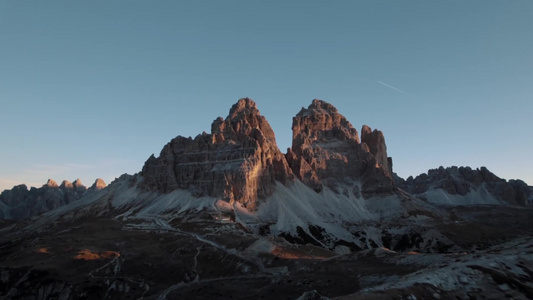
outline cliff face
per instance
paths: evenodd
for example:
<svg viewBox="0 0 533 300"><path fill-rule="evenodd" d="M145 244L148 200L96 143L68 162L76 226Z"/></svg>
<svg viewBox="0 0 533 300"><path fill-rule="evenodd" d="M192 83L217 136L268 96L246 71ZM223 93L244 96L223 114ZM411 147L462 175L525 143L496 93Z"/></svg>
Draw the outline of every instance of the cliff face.
<svg viewBox="0 0 533 300"><path fill-rule="evenodd" d="M361 137L362 143L365 143L367 145L370 152L375 158L378 164L385 170L390 174L393 174L392 167L392 158L387 156L387 149L384 136L382 132L378 130L373 131L369 126L363 125L361 132Z"/></svg>
<svg viewBox="0 0 533 300"><path fill-rule="evenodd" d="M360 142L357 130L339 113L335 107L324 101L315 99L307 109L303 108L293 119L293 143L286 156L290 166L299 179L316 191L321 191L324 185L334 189L339 180L349 178L361 181L363 193L378 193L389 192L393 191L392 168L390 161L387 157L384 135L379 131L372 132L368 126L364 126L362 132L362 142Z"/></svg>
<svg viewBox="0 0 533 300"><path fill-rule="evenodd" d="M150 157L143 167L142 174L145 179L145 187L166 193L176 189L187 189L197 196L208 196L219 197L229 202L236 201L251 209L255 208L258 200L264 199L273 193L276 181L286 184L291 181L294 177L283 155L276 144L274 132L264 117L260 113L256 106L255 102L248 98L239 100L230 110L229 114L225 119L219 118L213 121L211 134L204 133L192 139L178 136L165 146L158 158Z"/></svg>

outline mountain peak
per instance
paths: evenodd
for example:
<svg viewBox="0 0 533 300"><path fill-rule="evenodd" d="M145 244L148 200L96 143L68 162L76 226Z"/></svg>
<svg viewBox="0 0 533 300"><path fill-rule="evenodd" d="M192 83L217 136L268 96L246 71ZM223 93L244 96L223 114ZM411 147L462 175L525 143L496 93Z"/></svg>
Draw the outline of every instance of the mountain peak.
<svg viewBox="0 0 533 300"><path fill-rule="evenodd" d="M348 178L362 181L363 192L391 192L393 187L391 164L388 161L382 133L377 131L375 138L370 139L371 144L376 150L365 144L361 144L357 131L347 119L331 104L319 99L314 99L307 109L303 108L293 119L293 138L292 147L286 155L288 162L295 174L307 185L317 191L321 191L324 185L334 188L340 180ZM372 131L369 126L364 126L365 135Z"/></svg>
<svg viewBox="0 0 533 300"><path fill-rule="evenodd" d="M63 189L72 189L74 188L73 184L69 181L67 180L63 180L60 186Z"/></svg>
<svg viewBox="0 0 533 300"><path fill-rule="evenodd" d="M323 100L318 99L314 99L307 109L312 110L324 111L328 113L336 113L339 111L333 105Z"/></svg>
<svg viewBox="0 0 533 300"><path fill-rule="evenodd" d="M79 178L75 180L74 179L73 185L75 189L77 189L84 188L85 190L85 186L82 183L80 179Z"/></svg>
<svg viewBox="0 0 533 300"><path fill-rule="evenodd" d="M107 186L104 180L100 178L97 178L93 184L90 189L95 190L99 190L103 189Z"/></svg>
<svg viewBox="0 0 533 300"><path fill-rule="evenodd" d="M333 131L335 131L336 138L339 138L343 140L353 140L359 143L359 137L357 131L347 119L331 104L325 101L317 99L314 99L307 109L303 107L300 111L293 119L293 123L292 127L293 131L293 146L295 141L299 144L302 133L309 134L309 139L320 139L329 138L323 135L329 135Z"/></svg>
<svg viewBox="0 0 533 300"><path fill-rule="evenodd" d="M265 140L276 145L275 139L275 135L270 125L260 113L254 101L249 98L241 98L232 106L226 119L219 117L211 125L214 142L222 142L225 140L235 140L242 141L250 137L261 142Z"/></svg>
<svg viewBox="0 0 533 300"><path fill-rule="evenodd" d="M231 107L228 118L233 118L240 113L251 113L255 114L255 113L259 114L256 103L251 99L247 97L245 98L241 98Z"/></svg>
<svg viewBox="0 0 533 300"><path fill-rule="evenodd" d="M147 160L142 171L147 189L156 189L162 192L170 192L177 189L187 189L196 196L208 196L217 197L229 202L236 201L252 209L256 206L258 200L264 199L273 193L275 182L288 183L293 177L284 156L276 145L274 132L264 116L261 116L254 101L249 98L243 98L231 107L229 114L225 119L220 117L213 121L211 128L211 134L204 133L193 139L178 136L164 147L158 158L152 157Z"/></svg>
<svg viewBox="0 0 533 300"><path fill-rule="evenodd" d="M53 188L57 188L60 186L52 179L48 179L47 183L44 185L42 186L45 187Z"/></svg>

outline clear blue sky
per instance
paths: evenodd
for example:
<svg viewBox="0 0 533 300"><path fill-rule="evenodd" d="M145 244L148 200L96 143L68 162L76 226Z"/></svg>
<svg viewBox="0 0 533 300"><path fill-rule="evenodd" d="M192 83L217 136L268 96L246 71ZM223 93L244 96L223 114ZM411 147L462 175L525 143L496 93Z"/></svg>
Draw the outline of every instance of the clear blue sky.
<svg viewBox="0 0 533 300"><path fill-rule="evenodd" d="M0 1L0 191L22 182L39 187L49 178L72 181L78 177L88 186L99 176L108 182L121 174L139 172L145 160L154 152L157 156L164 144L177 135L192 136L210 129L211 122L218 116L226 116L232 104L242 97L253 98L274 129L282 152L290 146L292 117L315 98L326 100L336 106L359 131L363 123L383 131L395 171L401 176L417 175L431 168L456 165L484 166L505 179L519 178L533 184L533 11L533 1L253 1Z"/></svg>

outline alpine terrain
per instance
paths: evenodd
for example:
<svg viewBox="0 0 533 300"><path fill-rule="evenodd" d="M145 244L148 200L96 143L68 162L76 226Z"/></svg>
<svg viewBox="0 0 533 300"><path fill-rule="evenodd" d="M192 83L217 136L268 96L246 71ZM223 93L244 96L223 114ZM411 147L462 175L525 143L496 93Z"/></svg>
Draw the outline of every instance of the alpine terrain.
<svg viewBox="0 0 533 300"><path fill-rule="evenodd" d="M433 169L414 178L401 179L393 171L393 160L388 154L383 132L364 125L359 132L332 104L316 99L296 114L292 124L292 146L284 153L278 148L273 130L252 99L243 98L231 107L226 118L219 117L213 121L210 132L191 137L178 136L165 145L158 156L150 156L139 173L120 177L107 186L100 179L88 190L79 180L58 184L51 180L41 188L15 187L0 193L0 299L505 299L533 299L533 188L522 181L501 179L486 168L454 167Z"/></svg>

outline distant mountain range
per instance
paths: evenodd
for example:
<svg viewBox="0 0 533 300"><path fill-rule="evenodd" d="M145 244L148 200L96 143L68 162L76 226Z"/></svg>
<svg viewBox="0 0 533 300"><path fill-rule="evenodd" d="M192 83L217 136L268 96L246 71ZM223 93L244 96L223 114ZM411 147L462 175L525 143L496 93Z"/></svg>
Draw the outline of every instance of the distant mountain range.
<svg viewBox="0 0 533 300"><path fill-rule="evenodd" d="M97 179L90 188L85 187L78 178L72 183L64 179L60 186L53 180L49 178L48 182L39 188L32 188L28 190L27 186L23 184L14 187L10 190L4 190L0 195L0 219L19 220L23 220L48 211L53 210L61 206L68 204L81 198L95 191L101 190L106 187L106 183L101 179Z"/></svg>

